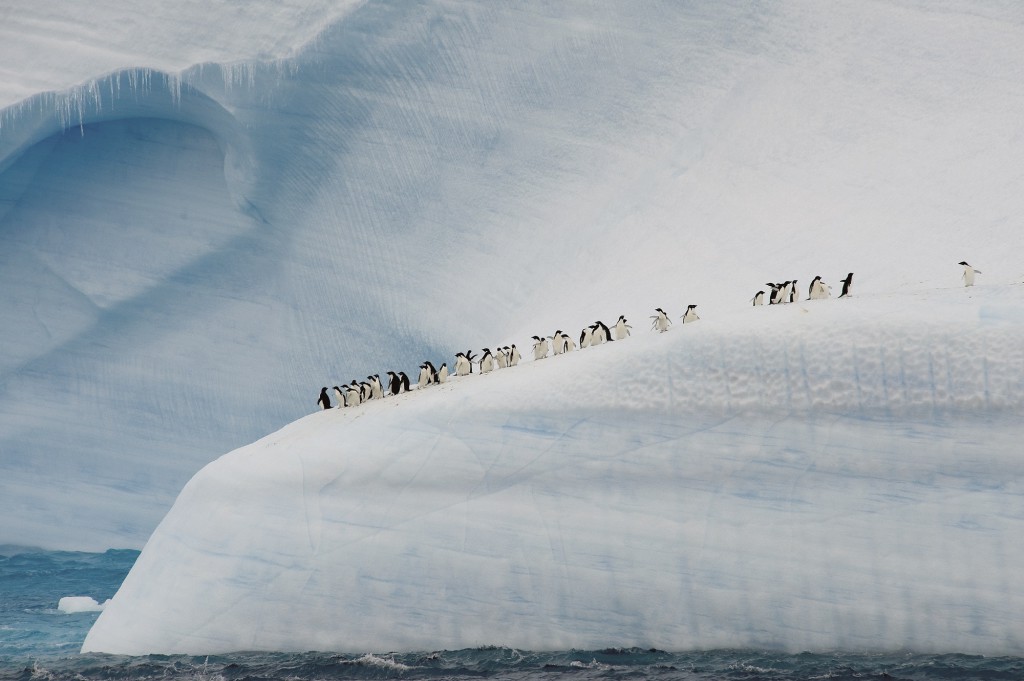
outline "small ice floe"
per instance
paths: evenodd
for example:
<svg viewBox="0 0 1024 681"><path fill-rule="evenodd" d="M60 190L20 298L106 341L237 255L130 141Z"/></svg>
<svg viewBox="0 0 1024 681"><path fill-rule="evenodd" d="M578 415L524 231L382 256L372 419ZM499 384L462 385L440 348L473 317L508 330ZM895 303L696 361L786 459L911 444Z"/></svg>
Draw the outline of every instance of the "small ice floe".
<svg viewBox="0 0 1024 681"><path fill-rule="evenodd" d="M65 614L73 614L85 612L98 612L103 610L109 602L109 600L101 604L91 597L83 596L67 596L60 599L58 605L58 610Z"/></svg>

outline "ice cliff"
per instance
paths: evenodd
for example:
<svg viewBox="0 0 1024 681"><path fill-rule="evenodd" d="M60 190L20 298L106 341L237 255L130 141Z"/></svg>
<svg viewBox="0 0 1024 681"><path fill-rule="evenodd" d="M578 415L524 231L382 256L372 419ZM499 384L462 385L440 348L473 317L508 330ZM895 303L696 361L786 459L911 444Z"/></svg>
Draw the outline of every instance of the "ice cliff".
<svg viewBox="0 0 1024 681"><path fill-rule="evenodd" d="M1024 547L1024 460L1020 455L1024 385L1024 285L803 302L783 307L753 308L654 334L638 314L632 338L347 408L311 414L208 465L187 485L86 639L83 650L130 654L251 650L409 651L501 645L534 650L636 646L674 650L757 646L790 650L900 650L1024 654Z"/></svg>

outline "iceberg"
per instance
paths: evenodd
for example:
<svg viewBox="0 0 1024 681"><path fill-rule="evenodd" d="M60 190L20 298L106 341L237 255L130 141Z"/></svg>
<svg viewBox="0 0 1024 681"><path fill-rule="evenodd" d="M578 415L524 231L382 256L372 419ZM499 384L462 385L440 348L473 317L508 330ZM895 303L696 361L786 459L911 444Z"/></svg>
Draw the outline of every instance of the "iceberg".
<svg viewBox="0 0 1024 681"><path fill-rule="evenodd" d="M490 645L536 650L630 646L676 650L719 648L948 652L1024 654L1024 546L1024 471L1020 451L1024 386L1024 287L1010 285L856 297L748 309L655 333L637 322L626 339L466 377L360 405L312 413L207 465L185 487L84 642L83 652L208 654L242 650L375 652L453 649Z"/></svg>

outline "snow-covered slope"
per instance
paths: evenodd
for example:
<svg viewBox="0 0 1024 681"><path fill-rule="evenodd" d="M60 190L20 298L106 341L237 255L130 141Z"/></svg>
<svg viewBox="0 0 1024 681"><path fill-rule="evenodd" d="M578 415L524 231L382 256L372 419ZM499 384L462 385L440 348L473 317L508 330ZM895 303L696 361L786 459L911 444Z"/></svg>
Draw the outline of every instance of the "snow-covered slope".
<svg viewBox="0 0 1024 681"><path fill-rule="evenodd" d="M536 650L636 646L675 650L714 647L767 647L791 650L912 650L1024 654L1024 513L1024 461L1019 455L1024 429L1024 285L858 297L742 311L654 333L638 318L631 338L347 408L312 414L207 466L187 485L86 639L84 650L131 654L249 650L373 651L450 649L495 644Z"/></svg>
<svg viewBox="0 0 1024 681"><path fill-rule="evenodd" d="M0 541L80 549L141 545L187 479L205 463L308 412L321 386L481 346L588 323L600 316L696 302L709 321L739 309L763 282L822 274L831 283L853 270L862 293L954 286L962 258L981 268L986 286L1019 281L1024 145L1019 123L1024 97L1024 27L1016 3L897 1L832 5L794 0L779 3L429 2L396 0L364 3L213 3L202 13L159 2L126 14L122 3L90 3L87 12L56 3L16 3L0 8L0 107L0 437Z"/></svg>

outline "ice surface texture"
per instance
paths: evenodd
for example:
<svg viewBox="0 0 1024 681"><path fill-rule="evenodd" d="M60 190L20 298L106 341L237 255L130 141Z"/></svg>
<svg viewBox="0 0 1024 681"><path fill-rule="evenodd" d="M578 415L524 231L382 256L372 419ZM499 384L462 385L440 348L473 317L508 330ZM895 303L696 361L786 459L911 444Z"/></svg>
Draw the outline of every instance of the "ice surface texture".
<svg viewBox="0 0 1024 681"><path fill-rule="evenodd" d="M952 651L994 654L1024 654L1024 547L1024 462L1019 455L1024 365L1021 285L963 290L747 309L727 320L705 321L478 375L355 407L312 414L207 466L188 484L85 641L84 650L118 653L211 653L238 650L427 650L499 645L536 650L633 646L667 649L744 648ZM937 305L948 312L943 325L926 321Z"/></svg>
<svg viewBox="0 0 1024 681"><path fill-rule="evenodd" d="M87 549L141 545L192 473L220 454L306 414L320 386L448 358L455 350L518 341L624 315L641 321L658 305L676 314L693 302L707 321L739 309L764 281L823 275L830 284L854 269L859 294L957 286L963 258L982 269L977 288L1020 280L1024 205L1020 111L1024 110L1024 38L1016 6L993 2L900 2L830 7L805 2L617 5L601 2L519 3L204 3L202 13L170 4L90 3L87 12L62 4L23 3L0 14L0 104L0 498L4 498L0 542ZM828 384L746 395L743 385L719 384L737 404L828 392ZM951 383L936 381L934 401L941 405ZM945 309L933 306L934 322L942 329ZM764 361L788 362L781 347ZM866 385L865 400L889 384Z"/></svg>

